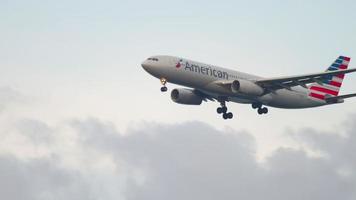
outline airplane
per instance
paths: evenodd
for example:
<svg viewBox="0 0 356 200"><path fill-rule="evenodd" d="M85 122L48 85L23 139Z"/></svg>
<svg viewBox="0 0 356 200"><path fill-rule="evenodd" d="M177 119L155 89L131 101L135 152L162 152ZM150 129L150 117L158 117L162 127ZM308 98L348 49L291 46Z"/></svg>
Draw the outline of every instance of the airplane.
<svg viewBox="0 0 356 200"><path fill-rule="evenodd" d="M166 83L168 82L184 86L189 88L176 88L171 91L171 99L176 103L188 105L199 105L204 101L217 101L221 104L217 109L217 113L222 115L223 119L233 119L233 114L227 110L226 102L232 102L246 104L251 104L253 109L257 109L258 114L268 114L268 108L263 105L277 108L294 109L309 108L342 103L348 98L355 97L356 93L344 95L339 95L339 91L342 85L345 74L355 72L356 68L351 69L347 69L351 59L349 57L339 56L325 72L308 74L295 76L288 76L272 78L265 78L237 71L173 56L160 55L150 57L141 63L143 69L153 76L159 79L162 85L161 89L162 93L167 91Z"/></svg>

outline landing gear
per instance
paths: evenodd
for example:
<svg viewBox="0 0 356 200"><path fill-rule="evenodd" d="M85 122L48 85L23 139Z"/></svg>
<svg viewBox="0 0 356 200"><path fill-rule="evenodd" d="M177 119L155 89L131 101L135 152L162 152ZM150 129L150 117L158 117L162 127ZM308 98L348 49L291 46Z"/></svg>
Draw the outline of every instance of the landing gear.
<svg viewBox="0 0 356 200"><path fill-rule="evenodd" d="M253 102L255 103L252 103L252 108L254 109L263 107L262 106L262 104L257 102Z"/></svg>
<svg viewBox="0 0 356 200"><path fill-rule="evenodd" d="M168 90L166 86L162 86L164 87L161 87L161 92L166 92Z"/></svg>
<svg viewBox="0 0 356 200"><path fill-rule="evenodd" d="M224 113L223 115L223 119L226 119L224 120L228 119L232 119L233 118L233 114L230 112L228 113Z"/></svg>
<svg viewBox="0 0 356 200"><path fill-rule="evenodd" d="M252 107L253 109L257 109L258 114L262 115L263 114L267 114L268 112L268 108L266 107L262 107L263 105L261 103L257 102L253 103L252 102Z"/></svg>
<svg viewBox="0 0 356 200"><path fill-rule="evenodd" d="M217 108L217 112L218 114L222 114L223 119L231 119L233 118L233 114L231 112L227 112L228 109L227 109L225 101L221 101L220 103L221 105L222 106Z"/></svg>
<svg viewBox="0 0 356 200"><path fill-rule="evenodd" d="M223 106L224 107L218 107L217 109L217 113L220 114L228 112L227 111L227 107Z"/></svg>
<svg viewBox="0 0 356 200"><path fill-rule="evenodd" d="M266 107L262 107L264 108L258 108L258 114L262 115L263 114L267 114L268 112L268 108Z"/></svg>
<svg viewBox="0 0 356 200"><path fill-rule="evenodd" d="M167 80L164 78L160 78L160 81L163 86L161 88L161 92L166 92L168 90L166 86Z"/></svg>

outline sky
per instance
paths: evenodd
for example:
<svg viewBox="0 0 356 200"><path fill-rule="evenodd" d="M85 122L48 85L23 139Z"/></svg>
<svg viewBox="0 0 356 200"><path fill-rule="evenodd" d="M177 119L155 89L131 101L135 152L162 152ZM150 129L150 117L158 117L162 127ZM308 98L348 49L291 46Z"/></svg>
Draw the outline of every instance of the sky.
<svg viewBox="0 0 356 200"><path fill-rule="evenodd" d="M343 104L303 110L286 110L271 108L268 115L259 116L249 105L227 103L235 119L224 121L216 112L217 102L209 102L199 106L182 106L171 101L169 93L161 94L159 81L145 72L139 64L151 55L173 55L265 77L306 74L323 71L340 55L356 58L356 3L352 1L226 1L211 2L201 1L85 1L81 0L71 1L1 0L0 5L0 132L2 139L0 143L0 197L7 199L121 199L214 199L220 198L279 199L356 199L355 127L356 107L355 99L349 99ZM342 94L355 93L356 78L354 74L348 74L341 90ZM169 90L183 86L168 84ZM355 66L351 58L350 67Z"/></svg>

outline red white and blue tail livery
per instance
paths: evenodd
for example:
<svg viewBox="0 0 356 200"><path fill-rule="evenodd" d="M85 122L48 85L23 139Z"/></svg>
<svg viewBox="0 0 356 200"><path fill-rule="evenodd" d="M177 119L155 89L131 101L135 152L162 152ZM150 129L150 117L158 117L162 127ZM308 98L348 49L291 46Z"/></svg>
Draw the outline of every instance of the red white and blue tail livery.
<svg viewBox="0 0 356 200"><path fill-rule="evenodd" d="M323 80L322 84L316 83L311 84L310 91L310 97L317 98L315 99L325 100L326 97L333 97L338 96L343 81L345 77L345 74L339 74L337 75L332 75L326 76L324 82ZM351 59L349 57L339 56L335 61L327 70L327 72L329 71L333 71L344 70L348 68L349 63Z"/></svg>
<svg viewBox="0 0 356 200"><path fill-rule="evenodd" d="M164 92L167 91L166 83L169 82L185 86L190 88L179 88L172 90L171 97L174 102L187 105L199 105L204 101L210 100L213 101L217 100L221 106L217 108L217 112L222 115L224 119L231 119L233 114L227 111L226 102L234 102L238 103L251 104L253 109L257 109L258 114L265 114L269 111L264 105L272 107L289 109L308 108L343 103L345 99L355 97L356 93L344 95L339 95L340 89L346 74L351 73L356 71L356 69L347 69L351 60L349 57L339 56L325 72L316 73L294 76L290 76L271 78L265 78L237 71L198 62L178 57L170 56L153 56L144 61L141 65L150 74L160 79L163 86L160 91Z"/></svg>

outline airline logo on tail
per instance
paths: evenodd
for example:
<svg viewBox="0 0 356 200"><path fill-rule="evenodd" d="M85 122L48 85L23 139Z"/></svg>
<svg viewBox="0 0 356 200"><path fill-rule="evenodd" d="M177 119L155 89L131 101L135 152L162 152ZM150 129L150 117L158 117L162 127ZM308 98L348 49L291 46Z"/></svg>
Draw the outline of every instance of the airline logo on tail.
<svg viewBox="0 0 356 200"><path fill-rule="evenodd" d="M341 88L343 80L345 76L344 74L342 74L333 76L332 75L325 77L325 79L322 84L316 83L311 85L310 89L310 93L309 96L317 99L324 100L326 96L338 96L340 88ZM339 56L335 61L327 70L328 71L343 70L348 68L348 65L351 59L349 57Z"/></svg>

